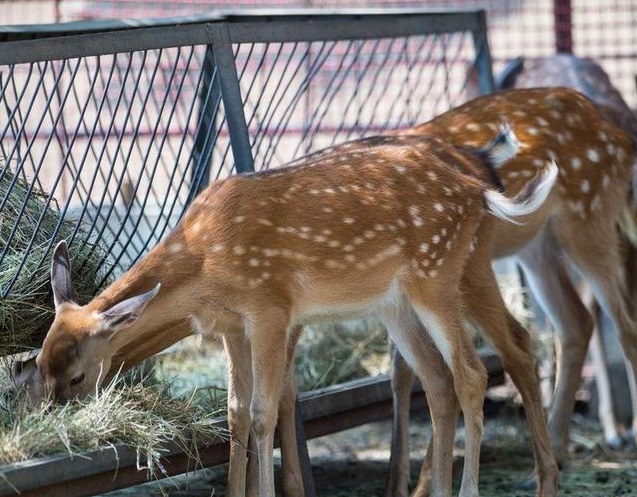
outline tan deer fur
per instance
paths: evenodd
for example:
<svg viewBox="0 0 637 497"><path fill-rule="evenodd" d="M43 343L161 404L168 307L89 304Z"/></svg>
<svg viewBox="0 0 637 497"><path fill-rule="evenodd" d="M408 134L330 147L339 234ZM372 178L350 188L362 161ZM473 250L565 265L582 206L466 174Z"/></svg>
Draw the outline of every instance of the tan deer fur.
<svg viewBox="0 0 637 497"><path fill-rule="evenodd" d="M445 398L431 409L436 427L456 417L456 395L466 423L466 457L460 496L478 496L477 475L486 374L463 327L460 311L464 303L461 284L483 285L498 294L482 243L488 247L489 233L482 234L483 212L504 216L529 214L539 208L555 179L553 166L511 201L481 181L454 168L470 168L476 157L424 136L365 139L308 158L293 168L234 177L214 183L197 198L177 228L144 258L86 306L73 303L66 245L58 245L51 268L57 316L35 361L47 392L60 402L89 393L104 379L115 357L141 337L151 337L155 345L165 343L155 336L172 333L188 322L203 335L220 334L228 356L229 376L228 417L232 438L227 495L245 495L248 433L252 433L258 454L258 496L273 496L272 445L278 403L282 394L299 325L375 312L388 324L390 337L421 379L430 398ZM432 495L449 495L452 440L434 431Z"/></svg>
<svg viewBox="0 0 637 497"><path fill-rule="evenodd" d="M483 140L505 121L512 126L523 145L519 153L500 168L500 178L508 194L517 192L546 160L555 160L559 170L558 180L552 200L519 225L495 221L494 243L487 257L494 258L514 255L522 267L532 289L560 331L564 353L560 366L555 404L550 416L549 429L552 444L559 462L565 462L570 420L582 366L593 327L592 319L579 299L567 271L568 264L572 264L590 284L596 296L612 317L620 334L626 355L635 369L637 365L637 331L627 309L616 224L628 204L628 191L635 153L632 140L626 133L606 120L587 98L569 88L511 90L473 100L407 132L418 135L437 136L456 145L470 146ZM392 457L388 495L407 495L406 463L405 445L399 443ZM495 327L479 326L501 355L505 368L522 394L518 357L500 346L501 334ZM411 384L409 372L399 358L393 368L400 386L395 393L395 412L408 413L409 398L405 384ZM432 464L426 459L414 496L428 495L428 477ZM405 419L395 427L395 438L405 439ZM526 412L530 422L533 415L527 408Z"/></svg>
<svg viewBox="0 0 637 497"><path fill-rule="evenodd" d="M524 59L521 71L509 84L516 88L549 87L563 86L572 88L587 96L608 120L626 131L637 144L637 117L623 99L620 92L614 87L609 77L600 65L592 59L579 57L569 54L556 54L547 57ZM599 400L598 413L603 430L606 443L613 448L622 446L622 431L615 416L609 375L600 330L595 325L589 349L595 370L595 377ZM637 211L637 174L633 169L631 206L632 212L628 210L618 221L621 233L621 251L630 302L630 309L634 309L634 300L637 296L635 288L637 284L637 233L635 229L635 215ZM599 304L595 301L591 290L588 286L580 291L583 301L599 321ZM637 389L633 383L633 375L628 375L631 386L631 396L634 426L637 422ZM587 337L573 327L574 340L578 336ZM564 402L564 398L558 398L555 403Z"/></svg>

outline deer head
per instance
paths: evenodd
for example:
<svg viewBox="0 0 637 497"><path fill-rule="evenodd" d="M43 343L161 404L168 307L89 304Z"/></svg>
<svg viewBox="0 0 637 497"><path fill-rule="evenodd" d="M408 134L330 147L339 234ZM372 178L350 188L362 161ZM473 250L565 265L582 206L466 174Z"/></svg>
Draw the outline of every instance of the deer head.
<svg viewBox="0 0 637 497"><path fill-rule="evenodd" d="M42 349L36 358L36 363L44 384L44 391L51 394L58 401L65 401L94 392L109 371L112 358L116 351L112 346L113 339L120 333L124 333L143 313L151 299L157 295L160 290L160 283L146 293L125 299L110 307L100 311L81 306L75 302L71 279L69 254L66 242L62 241L57 246L52 259L51 278L55 308L55 319L43 343Z"/></svg>

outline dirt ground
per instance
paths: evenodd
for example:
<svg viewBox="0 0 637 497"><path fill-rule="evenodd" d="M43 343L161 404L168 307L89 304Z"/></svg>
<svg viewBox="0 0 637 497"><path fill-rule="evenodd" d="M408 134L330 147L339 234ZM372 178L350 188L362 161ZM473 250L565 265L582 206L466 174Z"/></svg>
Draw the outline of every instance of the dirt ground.
<svg viewBox="0 0 637 497"><path fill-rule="evenodd" d="M310 441L309 446L317 495L323 497L383 496L389 454L390 422L378 422ZM578 497L637 496L637 450L610 451L601 446L602 435L597 423L576 414L572 427L572 460L563 472L559 496ZM525 421L515 409L499 405L491 408L487 415L481 459L481 497L532 497L535 493L518 489L518 484L528 477L534 466ZM147 497L165 495L173 497L223 497L226 472L225 468L214 468L162 482L144 485L123 491L108 493L109 497L128 495ZM411 423L410 432L412 451L412 480L417 477L425 441L429 439L430 425L426 419L416 417ZM454 475L456 492L461 471L463 427L459 426ZM275 477L281 476L277 465Z"/></svg>

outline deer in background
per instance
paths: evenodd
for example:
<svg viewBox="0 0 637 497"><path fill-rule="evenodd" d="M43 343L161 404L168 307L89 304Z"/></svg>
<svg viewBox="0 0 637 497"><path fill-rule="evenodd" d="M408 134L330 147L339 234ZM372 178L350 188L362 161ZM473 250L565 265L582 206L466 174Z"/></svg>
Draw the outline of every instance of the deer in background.
<svg viewBox="0 0 637 497"><path fill-rule="evenodd" d="M608 120L626 131L637 144L637 118L601 66L591 59L578 57L568 54L558 54L547 57L528 59L520 57L513 60L503 71L504 77L500 78L501 89L563 86L575 89L588 97ZM591 340L590 351L595 370L595 377L599 399L598 412L606 443L613 448L619 448L622 444L622 439L614 411L611 386L600 330L595 326ZM634 228L634 214L637 210L637 175L633 173L632 184L631 212L619 219L624 270L630 300L632 303L637 296L637 252L634 247L637 242L637 234ZM633 429L637 424L637 392L633 375L627 374L630 383L633 418ZM588 286L580 291L590 310L599 319L601 314ZM627 363L627 371L631 368Z"/></svg>
<svg viewBox="0 0 637 497"><path fill-rule="evenodd" d="M569 88L511 90L473 100L426 123L400 132L424 136L437 136L458 146L472 146L489 136L505 121L513 126L523 145L519 153L501 167L499 173L504 190L512 194L519 190L546 160L555 160L559 170L557 185L551 201L520 225L496 221L494 241L489 257L515 256L540 303L554 321L562 342L563 353L554 405L550 413L549 430L554 451L560 464L566 461L569 425L582 367L593 328L593 320L582 303L567 271L566 263L571 263L589 284L617 327L625 352L633 367L631 373L637 370L637 329L627 307L625 283L622 272L617 222L629 208L628 196L635 152L631 137L604 118L590 100ZM394 429L388 495L407 495L409 463L406 426L408 422L409 396L412 374L397 354L392 368L395 409ZM428 451L414 496L429 496L430 455ZM514 377L518 365L500 352L505 370ZM497 336L486 326L481 329L493 342L497 351Z"/></svg>
<svg viewBox="0 0 637 497"><path fill-rule="evenodd" d="M488 262L491 235L485 212L510 222L533 214L548 197L557 171L552 164L543 170L512 200L477 177L482 158L439 141L418 136L373 138L354 142L310 156L291 168L238 176L214 183L196 199L177 228L131 269L84 307L74 303L66 244L60 243L53 256L52 279L56 316L35 362L45 395L63 401L91 393L116 361L127 355L136 359L145 354L125 352L134 344L151 341L145 352L171 343L190 326L203 335L220 334L227 354L229 371L228 420L232 436L227 495L245 495L248 433L254 437L258 460L258 496L273 496L272 444L279 400L290 381L290 363L300 326L308 322L339 319L373 311L386 323L391 339L421 379L428 396L439 400L430 407L434 425L454 427L458 403L466 421L466 457L460 496L476 496L486 374L465 331L460 310L466 305L484 322L496 321L512 347L531 350L526 332L509 321ZM453 430L435 430L432 445L432 495L450 495ZM543 424L537 379L531 363L522 365L536 404L540 408L538 442L545 449L543 495L556 495L557 472Z"/></svg>

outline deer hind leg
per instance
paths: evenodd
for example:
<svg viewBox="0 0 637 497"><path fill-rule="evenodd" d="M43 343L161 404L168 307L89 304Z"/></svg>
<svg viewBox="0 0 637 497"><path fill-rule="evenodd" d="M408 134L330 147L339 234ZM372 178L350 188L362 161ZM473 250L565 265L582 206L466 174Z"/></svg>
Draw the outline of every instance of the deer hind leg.
<svg viewBox="0 0 637 497"><path fill-rule="evenodd" d="M418 350L422 352L413 363L422 382L427 398L437 400L429 405L433 429L433 437L429 447L434 446L436 471L431 487L431 495L447 495L450 491L453 444L458 409L453 389L453 378L440 353L412 309L406 303L399 309L382 313L381 318L391 336L400 335L401 345L411 350ZM413 373L396 348L392 352L392 382L394 417L390 465L390 473L386 493L387 497L402 497L408 495L409 473L409 456L408 437L409 407ZM429 495L429 479L427 479L426 495Z"/></svg>
<svg viewBox="0 0 637 497"><path fill-rule="evenodd" d="M619 250L619 235L613 222L607 226L600 223L591 226L592 220L585 226L580 222L568 219L569 229L565 229L567 223L558 226L556 231L567 254L591 287L596 299L604 311L610 318L619 335L626 361L633 412L633 432L637 433L637 351L637 326L629 310L628 295Z"/></svg>
<svg viewBox="0 0 637 497"><path fill-rule="evenodd" d="M407 289L407 295L419 319L440 352L453 377L454 390L463 414L465 429L465 458L459 497L475 497L479 495L478 487L479 461L483 421L483 405L487 381L487 373L475 350L468 333L464 328L460 314L461 310L460 294L452 283L439 281L434 289L429 279L429 299L423 298L427 293L415 285ZM391 337L402 355L417 373L423 384L428 380L420 363L426 360L423 348L417 349L408 347L403 341L404 334L396 333ZM437 476L437 448L434 444L433 453L432 495L437 495L434 484ZM451 464L451 454L444 454L449 459L447 464ZM447 423L451 422L447 414ZM455 421L455 413L451 418Z"/></svg>
<svg viewBox="0 0 637 497"><path fill-rule="evenodd" d="M246 491L246 475L247 451L250 428L250 403L253 387L251 361L251 351L249 341L241 334L223 336L223 342L227 358L229 375L228 390L228 423L231 437L228 478L226 494L234 496L244 496Z"/></svg>
<svg viewBox="0 0 637 497"><path fill-rule="evenodd" d="M510 376L522 397L528 424L531 432L536 466L538 496L551 497L556 496L558 484L558 467L550 443L537 372L535 366L531 341L528 332L507 310L500 294L494 273L489 265L481 263L480 259L473 259L468 262L463 278L463 292L465 296L466 308L470 320L490 341L502 359L504 368Z"/></svg>
<svg viewBox="0 0 637 497"><path fill-rule="evenodd" d="M551 232L543 232L534 241L518 254L517 258L523 270L527 282L538 302L553 324L561 344L561 355L558 359L557 384L549 419L549 433L555 455L559 464L563 464L567 458L570 424L577 390L581 382L581 373L593 328L592 318L582 302L564 266L561 249Z"/></svg>
<svg viewBox="0 0 637 497"><path fill-rule="evenodd" d="M608 446L614 449L620 449L623 443L614 410L612 391L609 372L604 347L603 338L598 324L602 321L599 318L601 310L598 303L594 299L590 286L586 285L582 285L580 289L580 295L593 316L596 316L597 325L595 326L590 343L589 350L595 373L595 380L598 396L598 416L604 432L604 438Z"/></svg>

